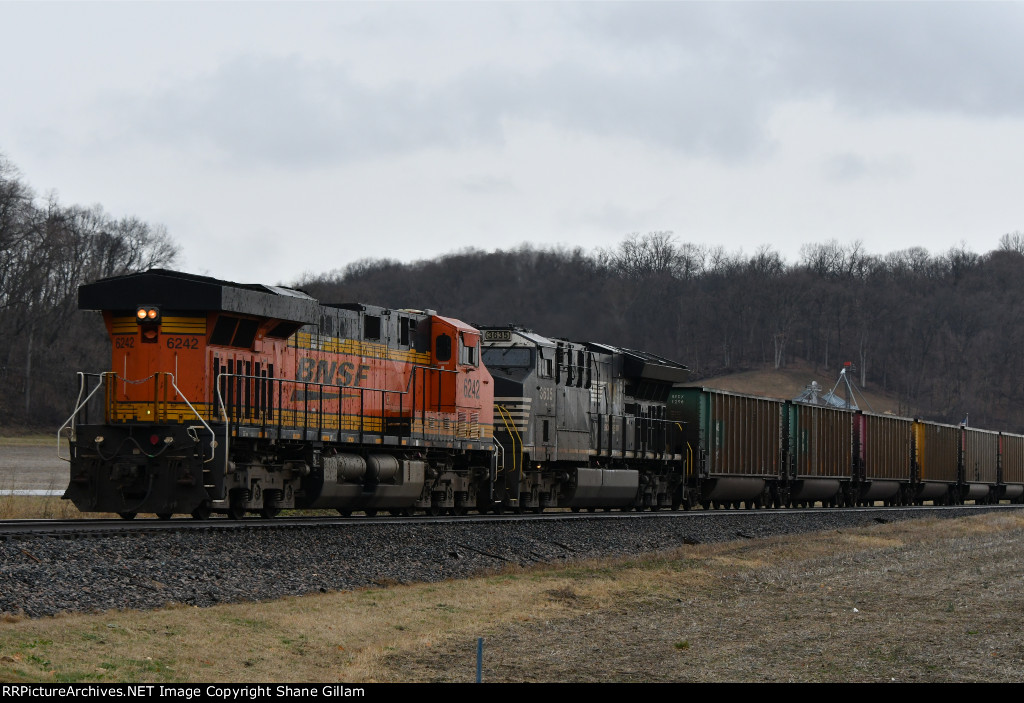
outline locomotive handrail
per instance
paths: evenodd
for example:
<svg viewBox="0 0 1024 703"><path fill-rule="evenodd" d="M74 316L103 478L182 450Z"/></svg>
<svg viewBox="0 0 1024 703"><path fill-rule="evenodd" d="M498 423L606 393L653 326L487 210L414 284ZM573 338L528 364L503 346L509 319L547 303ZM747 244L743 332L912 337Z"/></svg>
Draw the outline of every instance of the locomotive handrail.
<svg viewBox="0 0 1024 703"><path fill-rule="evenodd" d="M520 448L519 455L519 473L521 477L523 472L522 465L522 453L523 441L513 420L510 426L511 415L507 409L502 405L496 403L494 407L498 409L506 428L512 441L512 448L513 452L512 457L513 464L512 471L516 473L516 462L515 443L518 439Z"/></svg>
<svg viewBox="0 0 1024 703"><path fill-rule="evenodd" d="M60 428L57 433L57 457L62 460L71 462L70 453L67 458L60 455L60 446L61 434L70 424L71 435L69 439L73 438L75 429L75 419L81 410L99 389L109 386L109 380L120 380L124 383L135 385L143 383L151 379L157 384L160 376L167 376L170 383L176 393L196 416L211 435L211 455L209 459L205 459L204 463L211 461L216 442L216 435L200 414L176 385L173 372L156 372L142 379L135 379L119 378L117 372L103 372L99 374L87 374L79 371L80 383L80 390L75 409L71 415ZM97 384L83 401L82 396L86 381L86 376L97 376L98 380ZM154 391L154 404L158 404L157 389L155 386ZM159 416L155 415L154 419Z"/></svg>
<svg viewBox="0 0 1024 703"><path fill-rule="evenodd" d="M676 454L668 447L669 435L668 431L673 426L679 426L673 421L668 419L644 417L635 415L604 413L598 413L595 425L598 429L596 441L596 450L598 454L605 451L603 433L603 418L608 418L607 449L607 456L613 456L613 452L618 452L625 457L627 437L626 427L628 418L632 418L636 421L642 420L646 427L645 432L639 422L635 422L633 435L634 445L633 452L642 454L653 453L662 457ZM611 428L614 420L621 421L622 430L619 435L617 448L613 445L614 434ZM647 434L659 434L664 444L659 450L656 446L656 440L646 438Z"/></svg>
<svg viewBox="0 0 1024 703"><path fill-rule="evenodd" d="M293 413L295 426L307 434L310 430L309 415L315 412L318 435L322 435L324 421L330 411L324 408L324 390L342 390L359 391L359 425L356 429L361 443L366 432L365 402L367 393L380 393L379 434L386 434L388 414L386 404L388 395L398 396L398 419L408 420L408 427L401 433L405 436L425 438L427 434L426 411L430 409L441 413L443 406L439 383L435 394L429 393L426 386L432 374L458 376L458 371L421 366L415 366L412 374L402 389L333 384L284 378L276 378L231 372L217 373L215 389L217 408L227 429L226 434L231 435L231 426L247 424L241 414L255 413L253 417L266 429L265 408L251 406L246 386L246 401L241 402L242 384L238 388L239 398L233 398L235 393L229 385L241 380L267 383L270 387L262 391L256 388L257 404L262 393L264 399L276 394L277 432L279 437L284 427L283 413ZM302 386L302 406L288 409L283 407L281 395L285 383ZM423 391L420 396L418 409L416 394L417 389L416 374L421 371L422 375ZM338 431L342 429L342 398L338 397ZM420 415L421 425L418 431L414 431L417 411ZM310 408L310 393L316 393L317 404ZM427 404L427 400L429 395L435 395L438 401ZM276 410L271 403L270 410Z"/></svg>
<svg viewBox="0 0 1024 703"><path fill-rule="evenodd" d="M301 426L305 433L309 431L308 419L311 412L317 414L317 429L322 434L324 413L323 403L324 399L323 389L345 389L358 390L360 399L360 436L365 431L363 406L366 393L381 393L381 431L383 435L386 415L383 401L389 393L400 397L399 406L400 414L404 412L405 405L403 401L404 396L409 395L409 391L401 390L351 385L337 385L283 378L268 378L251 374L221 373L217 375L217 384L215 388L220 415L228 430L226 434L230 436L230 427L233 421L225 402L221 386L235 379L266 381L276 386L278 395L278 434L281 430L283 421L281 416L284 411L280 399L281 390L285 383L301 385L303 390L302 408L291 410L295 417L296 427L299 427L298 418L300 412L303 419ZM318 407L311 411L309 404L309 389L312 385L316 390ZM339 432L341 429L340 417L341 399L339 396ZM239 425L244 424L240 418L234 423ZM413 412L410 408L410 420Z"/></svg>
<svg viewBox="0 0 1024 703"><path fill-rule="evenodd" d="M157 372L163 373L168 375L170 382L176 393L196 416L205 428L211 434L210 453L210 457L202 462L205 464L213 460L215 454L216 442L216 435L212 429L201 415L190 402L177 386L173 375L168 372ZM195 426L190 426L190 429Z"/></svg>
<svg viewBox="0 0 1024 703"><path fill-rule="evenodd" d="M80 411L96 392L106 384L103 383L104 377L109 375L117 377L114 372L103 372L99 374L94 374L82 372L77 372L80 379L80 387L76 406L70 417L66 420L58 430L57 435L57 458L64 461L71 462L69 444L69 456L66 458L60 455L61 435L64 430L70 426L71 433L68 440L73 440L75 431L75 419ZM97 376L98 380L96 387L92 390L84 400L82 400L87 376Z"/></svg>

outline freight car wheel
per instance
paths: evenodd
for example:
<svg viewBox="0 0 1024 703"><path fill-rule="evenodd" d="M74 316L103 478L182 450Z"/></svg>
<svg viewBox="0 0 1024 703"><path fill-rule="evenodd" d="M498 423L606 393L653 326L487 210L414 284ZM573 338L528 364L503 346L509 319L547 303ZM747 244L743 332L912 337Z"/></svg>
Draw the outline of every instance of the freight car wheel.
<svg viewBox="0 0 1024 703"><path fill-rule="evenodd" d="M172 517L172 513L162 512L164 513L157 513L157 518L162 521L166 521L171 519Z"/></svg>
<svg viewBox="0 0 1024 703"><path fill-rule="evenodd" d="M265 519L271 519L275 517L280 513L281 509L277 507L266 507L261 508L260 513L261 517Z"/></svg>
<svg viewBox="0 0 1024 703"><path fill-rule="evenodd" d="M137 512L128 511L126 512L122 512L118 513L119 517L125 520L133 520L137 516Z"/></svg>
<svg viewBox="0 0 1024 703"><path fill-rule="evenodd" d="M204 501L192 511L191 515L194 519L201 520L209 519L211 512L210 506L208 502Z"/></svg>

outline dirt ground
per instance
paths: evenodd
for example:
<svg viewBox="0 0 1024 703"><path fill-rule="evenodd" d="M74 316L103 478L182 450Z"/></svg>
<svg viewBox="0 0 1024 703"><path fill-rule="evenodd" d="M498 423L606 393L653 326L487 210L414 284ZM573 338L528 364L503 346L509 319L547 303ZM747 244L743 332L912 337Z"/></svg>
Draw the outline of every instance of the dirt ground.
<svg viewBox="0 0 1024 703"><path fill-rule="evenodd" d="M485 638L484 681L499 682L1024 682L1024 517L1003 513L956 521L952 536L943 534L948 521L924 520L863 530L694 547L665 560L662 573L647 582L629 582L617 576L622 586L607 608L607 593L596 595L591 584L597 579L581 570L570 585L547 591L547 597L560 613L556 618L523 611L517 622L481 633ZM386 669L402 681L475 681L476 639L465 636L387 658Z"/></svg>

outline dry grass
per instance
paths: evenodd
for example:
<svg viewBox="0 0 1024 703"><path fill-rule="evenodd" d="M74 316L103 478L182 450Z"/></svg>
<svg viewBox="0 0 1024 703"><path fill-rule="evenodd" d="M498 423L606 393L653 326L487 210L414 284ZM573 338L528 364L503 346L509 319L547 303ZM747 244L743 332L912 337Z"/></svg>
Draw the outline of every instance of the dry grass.
<svg viewBox="0 0 1024 703"><path fill-rule="evenodd" d="M274 682L471 681L475 676L476 637L485 637L484 677L493 681L1024 681L1024 595L1019 587L1024 570L1018 555L1024 540L1024 516L998 513L954 520L923 520L831 533L687 547L665 554L552 568L517 569L474 579L436 584L395 585L270 602L218 606L206 609L173 606L157 612L120 612L29 620L14 618L0 626L0 680L9 681Z"/></svg>
<svg viewBox="0 0 1024 703"><path fill-rule="evenodd" d="M117 516L100 514L84 514L78 511L70 501L65 501L59 496L17 496L8 494L0 496L0 519L6 520L13 519L57 519L62 520Z"/></svg>

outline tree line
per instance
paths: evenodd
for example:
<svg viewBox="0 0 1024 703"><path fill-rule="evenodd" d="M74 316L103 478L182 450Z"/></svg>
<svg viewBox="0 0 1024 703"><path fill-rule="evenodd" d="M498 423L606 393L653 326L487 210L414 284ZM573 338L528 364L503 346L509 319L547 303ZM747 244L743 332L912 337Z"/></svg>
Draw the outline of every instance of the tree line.
<svg viewBox="0 0 1024 703"><path fill-rule="evenodd" d="M77 370L99 371L109 366L109 343L104 329L94 316L77 310L77 286L104 277L173 264L179 250L162 226L154 226L133 217L114 217L98 206L62 205L54 195L39 199L10 161L0 155L0 427L20 426L55 427L70 414L77 389Z"/></svg>
<svg viewBox="0 0 1024 703"><path fill-rule="evenodd" d="M518 323L549 336L602 342L654 352L688 364L695 380L744 369L802 364L833 374L850 361L859 386L896 394L902 414L959 424L968 414L973 425L1024 432L1024 381L1018 372L1024 364L1024 233L1004 234L997 249L981 255L961 245L937 254L915 247L880 255L867 252L860 242L806 244L793 264L767 245L750 254L678 241L670 231L628 235L617 247L589 252L579 249L464 250L427 261L361 260L333 272L305 276L295 284L322 300L357 300L398 307L432 308L467 321L486 324Z"/></svg>

